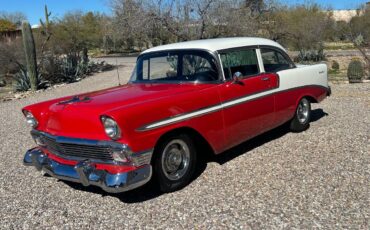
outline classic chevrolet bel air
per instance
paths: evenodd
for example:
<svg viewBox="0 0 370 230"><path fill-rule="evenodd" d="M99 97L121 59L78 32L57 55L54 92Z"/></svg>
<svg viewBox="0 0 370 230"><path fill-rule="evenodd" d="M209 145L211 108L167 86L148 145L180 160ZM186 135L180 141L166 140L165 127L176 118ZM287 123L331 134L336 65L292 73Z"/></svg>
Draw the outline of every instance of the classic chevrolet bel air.
<svg viewBox="0 0 370 230"><path fill-rule="evenodd" d="M62 180L77 182L86 186L93 185L101 187L105 191L114 193L127 191L143 185L153 179L163 192L171 192L186 186L194 175L197 163L204 152L201 147L207 146L214 154L218 154L251 138L288 122L291 130L295 132L306 130L309 126L311 111L311 103L318 103L331 93L327 80L327 66L323 64L307 66L298 66L293 63L282 46L273 41L260 38L224 38L177 43L151 48L140 54L128 84L108 89L61 98L26 106L23 110L27 122L32 128L31 135L38 146L27 151L24 158L24 164L34 166L45 173Z"/></svg>

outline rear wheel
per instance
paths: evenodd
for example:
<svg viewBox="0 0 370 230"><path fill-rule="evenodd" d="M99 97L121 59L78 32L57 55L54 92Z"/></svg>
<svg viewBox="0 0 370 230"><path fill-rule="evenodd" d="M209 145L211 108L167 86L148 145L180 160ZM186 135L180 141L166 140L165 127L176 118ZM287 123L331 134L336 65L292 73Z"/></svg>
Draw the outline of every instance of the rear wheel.
<svg viewBox="0 0 370 230"><path fill-rule="evenodd" d="M184 134L175 134L169 136L158 145L154 153L154 174L159 184L160 190L163 192L172 192L177 190L185 186L190 182L195 171L197 158L196 155L196 149L192 139L188 135Z"/></svg>
<svg viewBox="0 0 370 230"><path fill-rule="evenodd" d="M302 98L299 103L296 110L295 114L290 124L290 129L295 132L300 132L306 130L309 126L309 124L311 116L311 106L310 101L306 98Z"/></svg>

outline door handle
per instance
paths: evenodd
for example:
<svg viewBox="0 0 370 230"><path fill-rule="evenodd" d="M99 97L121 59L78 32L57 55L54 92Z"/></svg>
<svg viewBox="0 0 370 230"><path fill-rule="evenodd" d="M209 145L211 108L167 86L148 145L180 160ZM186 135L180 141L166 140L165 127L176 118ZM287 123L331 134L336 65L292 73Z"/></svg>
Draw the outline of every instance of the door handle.
<svg viewBox="0 0 370 230"><path fill-rule="evenodd" d="M271 79L268 77L264 77L260 79L263 81L269 81Z"/></svg>

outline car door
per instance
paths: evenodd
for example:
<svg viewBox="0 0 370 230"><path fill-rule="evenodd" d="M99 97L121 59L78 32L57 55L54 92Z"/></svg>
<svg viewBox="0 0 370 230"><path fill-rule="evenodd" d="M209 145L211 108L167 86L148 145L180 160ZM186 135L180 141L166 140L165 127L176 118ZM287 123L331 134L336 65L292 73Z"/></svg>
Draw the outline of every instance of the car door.
<svg viewBox="0 0 370 230"><path fill-rule="evenodd" d="M220 88L220 95L223 108L225 132L226 145L230 147L240 143L259 134L270 127L273 123L274 113L274 96L267 93L278 85L278 80L276 74L268 74L262 73L257 54L257 49L244 49L220 52L221 63L225 75L226 81ZM238 79L232 79L236 75Z"/></svg>
<svg viewBox="0 0 370 230"><path fill-rule="evenodd" d="M260 49L262 64L263 62L263 67L266 73L273 74L279 74L283 79L285 74L279 71L295 68L294 64L286 53L282 51L275 48L269 47L263 47ZM296 102L299 98L293 94L288 91L284 90L284 91L274 94L275 100L275 113L274 122L273 126L275 127L291 119L292 114L296 108Z"/></svg>

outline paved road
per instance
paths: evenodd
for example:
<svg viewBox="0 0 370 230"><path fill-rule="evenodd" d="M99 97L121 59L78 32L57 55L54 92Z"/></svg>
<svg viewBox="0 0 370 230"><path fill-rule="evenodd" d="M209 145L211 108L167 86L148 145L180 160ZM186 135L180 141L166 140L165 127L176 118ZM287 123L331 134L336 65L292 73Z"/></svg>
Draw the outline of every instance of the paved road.
<svg viewBox="0 0 370 230"><path fill-rule="evenodd" d="M80 82L53 89L18 100L0 103L0 229L7 229L61 229L90 228L109 229L136 228L209 229L232 228L268 229L285 228L316 228L333 229L342 228L369 229L370 213L370 84L338 85L333 86L333 95L321 104L313 106L313 121L310 129L302 133L290 133L281 128L244 143L210 160L206 167L201 168L199 176L188 186L180 191L169 194L161 194L149 188L116 195L108 194L97 188L90 187L86 188L81 185L59 181L53 178L43 176L33 168L22 166L23 153L34 145L29 133L30 129L26 124L20 110L25 105L57 97L110 87L117 84L115 70L93 76ZM132 67L121 67L122 79L126 82Z"/></svg>

